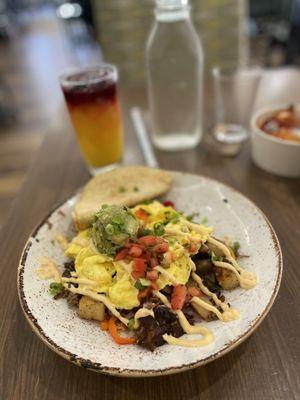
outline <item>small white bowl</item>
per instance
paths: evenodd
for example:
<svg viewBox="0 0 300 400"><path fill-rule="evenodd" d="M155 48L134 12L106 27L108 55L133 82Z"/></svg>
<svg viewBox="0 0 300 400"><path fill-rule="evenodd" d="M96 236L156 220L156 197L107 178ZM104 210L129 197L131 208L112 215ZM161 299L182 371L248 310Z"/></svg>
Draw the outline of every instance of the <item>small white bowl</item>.
<svg viewBox="0 0 300 400"><path fill-rule="evenodd" d="M300 177L300 143L293 141L281 139L277 138L266 133L259 128L259 125L268 118L277 112L288 107L288 105L283 105L281 106L274 106L258 110L251 118L251 153L253 162L259 167L265 171L285 177Z"/></svg>

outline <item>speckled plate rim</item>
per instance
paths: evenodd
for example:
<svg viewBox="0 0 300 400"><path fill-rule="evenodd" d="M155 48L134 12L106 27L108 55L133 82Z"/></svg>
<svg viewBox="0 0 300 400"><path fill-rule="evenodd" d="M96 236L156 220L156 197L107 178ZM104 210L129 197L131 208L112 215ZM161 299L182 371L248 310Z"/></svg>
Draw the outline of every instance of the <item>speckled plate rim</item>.
<svg viewBox="0 0 300 400"><path fill-rule="evenodd" d="M49 337L45 333L30 310L26 302L23 284L23 276L25 264L29 250L32 244L31 239L35 238L39 230L47 221L56 210L77 194L80 190L77 191L56 205L52 209L33 230L26 242L20 258L17 275L17 290L20 304L25 317L34 333L52 350L57 354L76 365L95 372L113 376L139 378L140 377L154 377L175 374L199 367L209 363L225 355L234 349L247 339L259 326L269 312L275 300L279 290L282 277L283 264L281 247L278 238L272 225L266 216L257 205L246 196L232 187L219 181L205 176L177 171L166 171L173 174L194 176L223 186L230 190L251 204L261 215L266 222L271 234L272 239L277 258L277 264L276 268L278 272L276 282L268 303L263 311L253 322L250 328L222 350L203 359L189 364L185 364L179 367L172 367L161 370L154 370L122 369L110 367L105 367L98 363L93 362L87 359L83 359L59 346Z"/></svg>

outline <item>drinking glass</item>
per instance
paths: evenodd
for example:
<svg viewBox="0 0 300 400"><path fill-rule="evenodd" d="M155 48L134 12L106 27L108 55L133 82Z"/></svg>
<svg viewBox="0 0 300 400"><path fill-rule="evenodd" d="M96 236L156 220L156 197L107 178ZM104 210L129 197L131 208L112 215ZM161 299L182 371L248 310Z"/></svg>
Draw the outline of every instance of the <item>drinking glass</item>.
<svg viewBox="0 0 300 400"><path fill-rule="evenodd" d="M240 144L248 138L249 134L249 124L257 90L261 76L261 69L258 67L252 67L236 69L222 69L216 66L213 70L213 77L215 104L215 118L216 122L213 129L214 136L217 141L225 144L232 145Z"/></svg>
<svg viewBox="0 0 300 400"><path fill-rule="evenodd" d="M115 66L108 64L102 64L97 66L83 69L79 69L68 72L60 76L60 82L73 125L80 147L82 153L90 171L93 175L105 169L111 168L120 162L122 158L123 148L123 133L120 109L117 92L117 88L118 74Z"/></svg>

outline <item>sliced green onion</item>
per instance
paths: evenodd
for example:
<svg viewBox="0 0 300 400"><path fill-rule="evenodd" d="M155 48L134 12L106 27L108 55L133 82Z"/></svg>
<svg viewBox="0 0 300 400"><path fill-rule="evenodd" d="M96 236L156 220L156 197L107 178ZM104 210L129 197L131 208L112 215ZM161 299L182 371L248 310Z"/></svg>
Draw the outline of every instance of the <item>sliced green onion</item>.
<svg viewBox="0 0 300 400"><path fill-rule="evenodd" d="M154 226L154 234L157 236L162 236L165 232L164 225L161 223L156 223Z"/></svg>
<svg viewBox="0 0 300 400"><path fill-rule="evenodd" d="M114 226L111 224L107 224L105 227L105 232L109 235L113 235L115 233Z"/></svg>
<svg viewBox="0 0 300 400"><path fill-rule="evenodd" d="M122 217L118 215L114 215L113 217L112 215L111 221L115 224L119 225L123 225L124 223L124 221Z"/></svg>

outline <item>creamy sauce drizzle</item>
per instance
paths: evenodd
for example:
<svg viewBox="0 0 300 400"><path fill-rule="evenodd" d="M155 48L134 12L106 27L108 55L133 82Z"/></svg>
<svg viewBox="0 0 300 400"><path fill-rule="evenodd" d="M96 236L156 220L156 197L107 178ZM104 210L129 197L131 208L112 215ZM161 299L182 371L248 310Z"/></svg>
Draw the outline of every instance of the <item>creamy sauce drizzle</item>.
<svg viewBox="0 0 300 400"><path fill-rule="evenodd" d="M228 269L232 271L236 276L239 282L240 286L244 289L251 289L257 285L257 277L255 274L240 267L236 261L232 256L228 248L222 243L213 238L209 237L207 241L221 250L226 257L232 264L232 265L226 262L218 261L212 261L215 266Z"/></svg>
<svg viewBox="0 0 300 400"><path fill-rule="evenodd" d="M214 306L205 302L197 297L192 297L192 302L200 305L204 308L208 310L213 312L218 318L224 322L228 322L239 318L240 315L238 311L229 307L227 303L223 302L203 284L202 279L198 275L193 272L192 277L198 285L201 291L209 297L211 297L217 306L218 305L223 310L223 314ZM196 302L196 299L201 300Z"/></svg>
<svg viewBox="0 0 300 400"><path fill-rule="evenodd" d="M154 314L153 310L152 310L145 308L141 308L135 313L134 317L135 325L134 325L136 330L139 326L139 322L138 320L145 317L150 316L154 318Z"/></svg>
<svg viewBox="0 0 300 400"><path fill-rule="evenodd" d="M181 310L174 311L178 316L180 324L185 333L190 334L201 334L203 337L200 339L190 340L192 339L184 339L176 338L171 335L167 334L163 335L163 339L169 344L187 347L198 347L207 345L213 341L213 335L210 330L200 325L194 326L190 325L186 318ZM153 291L153 294L161 300L163 304L170 308L172 307L166 296L158 291Z"/></svg>
<svg viewBox="0 0 300 400"><path fill-rule="evenodd" d="M85 295L97 301L99 301L103 303L110 311L113 315L121 321L124 325L128 326L128 324L129 320L126 318L121 316L121 315L107 297L101 294L96 293L86 288L78 288L70 287L69 289L65 283L65 286L68 290L72 292L72 293Z"/></svg>
<svg viewBox="0 0 300 400"><path fill-rule="evenodd" d="M176 286L177 285L179 285L179 282L170 274L162 267L160 266L156 266L154 269L161 273L163 275L171 282Z"/></svg>
<svg viewBox="0 0 300 400"><path fill-rule="evenodd" d="M46 280L50 279L54 279L55 282L61 282L61 275L55 263L49 259L45 257L44 256L41 260L40 265L36 271L37 274L40 279Z"/></svg>

